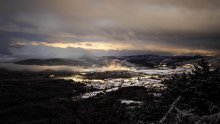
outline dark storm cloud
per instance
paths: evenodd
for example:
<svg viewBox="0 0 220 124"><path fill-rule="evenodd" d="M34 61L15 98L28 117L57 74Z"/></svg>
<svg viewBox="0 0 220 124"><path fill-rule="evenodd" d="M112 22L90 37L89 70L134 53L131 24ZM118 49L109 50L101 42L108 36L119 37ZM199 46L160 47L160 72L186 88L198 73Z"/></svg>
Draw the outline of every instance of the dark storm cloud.
<svg viewBox="0 0 220 124"><path fill-rule="evenodd" d="M137 0L56 0L0 0L0 40L1 44L0 54L11 54L11 47L16 47L9 45L16 41L24 41L29 42L33 41L40 42L93 42L105 42L131 44L136 48L130 50L126 49L126 53L140 53L135 51L141 46L153 45L159 47L163 46L168 48L160 51L157 48L155 51L147 49L143 52L150 53L171 54L175 51L169 51L169 48L173 48L182 49L186 51L194 49L198 51L211 51L216 54L220 54L220 1L218 0ZM101 51L97 51L96 54L101 54ZM113 53L110 50L109 53Z"/></svg>
<svg viewBox="0 0 220 124"><path fill-rule="evenodd" d="M77 59L81 57L87 57L91 56L88 52L80 48L69 48L63 49L51 47L43 46L34 46L28 45L26 46L22 46L22 50L21 48L10 48L13 55L20 58L68 58Z"/></svg>
<svg viewBox="0 0 220 124"><path fill-rule="evenodd" d="M148 34L145 32L135 32L135 37L129 37L132 39L138 39L143 41L148 40L149 43L162 43L171 44L174 46L178 46L194 48L206 48L213 49L217 50L220 49L220 33L214 32L216 33L210 33L208 32L200 34L190 33L186 34L182 33L171 33L173 34L167 33L158 33Z"/></svg>
<svg viewBox="0 0 220 124"><path fill-rule="evenodd" d="M6 38L4 38L0 33L0 36L2 36L0 40L1 45L0 46L0 54L10 54L9 50L8 49L9 46L8 45L9 40Z"/></svg>
<svg viewBox="0 0 220 124"><path fill-rule="evenodd" d="M1 42L0 49L0 54L12 55L11 54L11 52L9 48L13 46L10 45L15 41L20 40L24 40L22 39L33 41L31 40L37 41L41 41L46 39L48 37L44 35L31 34L19 32L14 32L0 31L0 44ZM15 45L14 47L16 47Z"/></svg>

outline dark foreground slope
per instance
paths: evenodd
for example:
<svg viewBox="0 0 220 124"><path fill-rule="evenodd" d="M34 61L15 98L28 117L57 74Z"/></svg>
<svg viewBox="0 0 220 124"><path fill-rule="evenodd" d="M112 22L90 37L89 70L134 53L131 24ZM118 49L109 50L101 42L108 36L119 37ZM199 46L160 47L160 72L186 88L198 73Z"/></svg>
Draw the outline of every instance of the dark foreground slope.
<svg viewBox="0 0 220 124"><path fill-rule="evenodd" d="M1 92L0 99L0 123L3 124L61 124L66 124L101 123L133 123L138 121L136 120L131 120L132 116L136 116L130 110L134 110L140 105L136 104L132 105L136 108L128 108L132 107L121 103L120 100L125 99L135 100L140 101L145 101L149 103L154 99L156 100L151 93L155 93L156 91L144 88L145 87L133 87L123 88L118 91L113 92L102 95L92 98L77 101L73 101L72 97L76 96L80 94L93 89L89 89L85 88L82 84L76 84L62 80L40 80L36 81L32 80L21 80L19 81L9 80L7 81L1 81L0 87L1 87L0 94Z"/></svg>
<svg viewBox="0 0 220 124"><path fill-rule="evenodd" d="M86 91L82 84L74 83L67 81L63 80L41 79L5 79L0 81L0 124L18 124L24 122L43 122L46 120L53 120L58 118L62 119L75 118L65 106L60 103L60 99L65 98L70 98L78 94Z"/></svg>
<svg viewBox="0 0 220 124"><path fill-rule="evenodd" d="M171 78L164 81L167 89L163 90L141 87L130 87L120 88L119 90L108 93L104 93L92 98L84 99L72 99L74 97L84 93L96 90L89 88L82 84L70 81L60 80L56 80L45 78L33 78L35 77L24 79L15 79L1 78L0 83L0 123L3 124L138 124L158 123L167 124L204 124L208 123L215 124L220 124L220 74L219 70L214 70L209 68L208 64L203 61L198 64L194 72L189 74L175 75ZM126 104L121 102L121 100L127 100L140 101L140 103L136 103Z"/></svg>

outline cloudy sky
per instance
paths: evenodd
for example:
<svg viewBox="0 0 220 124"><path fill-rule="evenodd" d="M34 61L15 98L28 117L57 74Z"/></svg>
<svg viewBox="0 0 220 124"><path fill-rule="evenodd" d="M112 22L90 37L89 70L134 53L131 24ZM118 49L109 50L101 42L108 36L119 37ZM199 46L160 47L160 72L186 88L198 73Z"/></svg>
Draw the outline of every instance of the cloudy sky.
<svg viewBox="0 0 220 124"><path fill-rule="evenodd" d="M95 56L118 55L152 54L171 55L220 55L220 0L0 0L0 58L9 60L16 58L21 58L30 57L28 58L51 57L70 58L95 55Z"/></svg>

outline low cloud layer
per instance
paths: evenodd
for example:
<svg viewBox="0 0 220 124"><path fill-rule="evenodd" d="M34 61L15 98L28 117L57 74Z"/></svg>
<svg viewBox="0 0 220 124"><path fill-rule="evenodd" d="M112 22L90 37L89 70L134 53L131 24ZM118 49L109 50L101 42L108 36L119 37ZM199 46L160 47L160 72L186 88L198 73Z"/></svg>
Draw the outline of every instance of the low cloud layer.
<svg viewBox="0 0 220 124"><path fill-rule="evenodd" d="M64 57L83 55L91 52L95 55L110 55L113 53L123 55L131 54L148 53L178 55L194 54L211 55L220 55L220 49L220 4L219 0L162 0L140 0L136 1L132 0L64 0L21 0L17 1L7 0L0 0L0 54L6 56L22 56L27 54L34 53L32 56L38 57L43 55L54 56L54 52L58 51L57 57ZM73 52L73 54L67 52Z"/></svg>

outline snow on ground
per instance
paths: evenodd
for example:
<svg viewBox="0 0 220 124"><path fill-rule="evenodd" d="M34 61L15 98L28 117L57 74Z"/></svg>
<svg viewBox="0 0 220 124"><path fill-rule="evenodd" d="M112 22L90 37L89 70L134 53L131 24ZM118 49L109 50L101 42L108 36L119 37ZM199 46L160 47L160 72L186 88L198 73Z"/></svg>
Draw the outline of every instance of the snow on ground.
<svg viewBox="0 0 220 124"><path fill-rule="evenodd" d="M153 75L153 74L160 75L166 75L179 74L185 72L191 72L192 70L192 69L181 67L179 67L175 69L174 69L158 70L160 69L147 69L135 70L135 72L139 73L143 73Z"/></svg>
<svg viewBox="0 0 220 124"><path fill-rule="evenodd" d="M86 99L94 97L99 95L104 94L111 92L116 91L120 88L116 87L114 88L109 89L105 90L102 90L90 92L86 93L82 95L81 96L82 99Z"/></svg>
<svg viewBox="0 0 220 124"><path fill-rule="evenodd" d="M119 100L122 104L131 105L131 104L142 105L144 103L141 101L136 101L130 100L123 99Z"/></svg>
<svg viewBox="0 0 220 124"><path fill-rule="evenodd" d="M81 96L82 99L86 99L97 96L97 95L104 94L104 92L102 91L96 91L92 92L86 93Z"/></svg>
<svg viewBox="0 0 220 124"><path fill-rule="evenodd" d="M166 79L164 77L162 78L160 77L159 79L159 75L166 76L166 75L170 75L178 73L179 74L185 72L189 72L193 69L180 68L180 67L176 69L170 69L164 70L154 69L136 70L133 72L137 73L141 73L142 75L143 76L139 76L130 78L111 78L103 80L87 79L85 79L77 75L70 77L66 77L63 79L71 79L75 81L85 82L86 86L91 87L97 89L97 91L90 92L80 95L82 96L77 96L80 97L81 99L85 99L97 96L97 95L104 94L109 92L116 91L120 88L122 87L139 86L143 86L147 88L151 87L152 88L159 89L163 89L165 88L163 84L159 83L164 79ZM133 101L120 101L123 103L131 103L135 101ZM159 94L152 94L157 96L161 94Z"/></svg>
<svg viewBox="0 0 220 124"><path fill-rule="evenodd" d="M98 89L98 91L89 92L81 95L82 96L78 96L78 98L80 97L82 99L86 99L90 98L103 94L114 91L116 91L121 87L139 86L150 87L156 88L160 88L164 86L160 83L162 81L157 79L153 79L139 78L141 79L135 78L131 78L129 79L108 79L104 80L105 83L97 81L91 82L87 84L88 87L92 87ZM77 98L72 98L75 99Z"/></svg>

